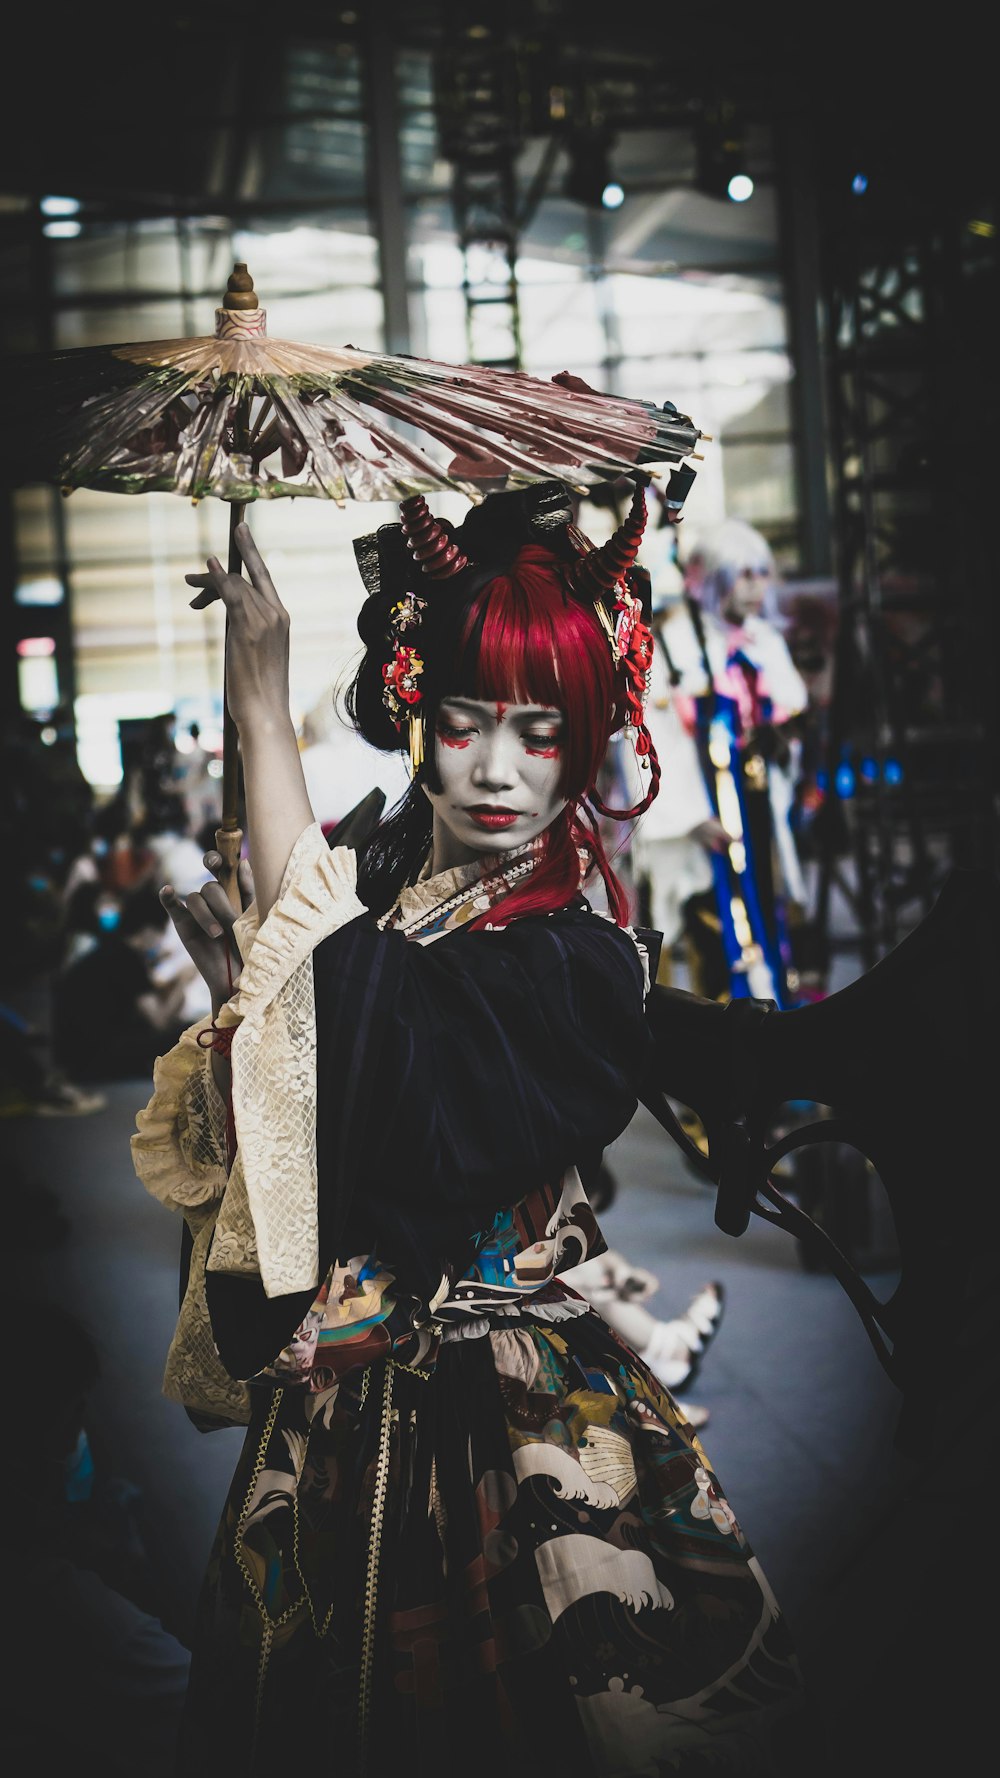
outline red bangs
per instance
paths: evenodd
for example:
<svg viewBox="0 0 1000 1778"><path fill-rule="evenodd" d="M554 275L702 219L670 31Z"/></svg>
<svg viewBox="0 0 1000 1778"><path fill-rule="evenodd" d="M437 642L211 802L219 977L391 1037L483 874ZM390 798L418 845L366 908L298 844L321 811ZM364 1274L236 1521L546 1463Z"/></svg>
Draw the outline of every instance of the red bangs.
<svg viewBox="0 0 1000 1778"><path fill-rule="evenodd" d="M604 757L614 717L615 683L608 642L595 617L565 589L557 558L541 546L529 545L520 551L508 575L491 580L472 603L460 646L460 673L467 694L482 699L556 706L566 714L562 790L567 797L577 798L592 788Z"/></svg>

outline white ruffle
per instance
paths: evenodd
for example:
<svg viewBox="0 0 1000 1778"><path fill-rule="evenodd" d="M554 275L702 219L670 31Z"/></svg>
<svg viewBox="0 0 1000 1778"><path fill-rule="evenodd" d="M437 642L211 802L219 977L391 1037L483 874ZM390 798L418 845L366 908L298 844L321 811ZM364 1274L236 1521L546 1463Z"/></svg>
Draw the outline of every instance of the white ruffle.
<svg viewBox="0 0 1000 1778"><path fill-rule="evenodd" d="M220 1200L227 1186L226 1109L211 1074L211 1051L198 1045L198 1034L206 1028L207 1020L203 1017L183 1033L175 1046L154 1063L153 1093L146 1107L139 1112L131 1142L132 1159L137 1176L151 1194L171 1209L180 1211ZM235 1022L229 1006L225 1023Z"/></svg>
<svg viewBox="0 0 1000 1778"><path fill-rule="evenodd" d="M224 1371L214 1346L205 1298L205 1270L260 1276L269 1297L316 1285L318 1281L318 1228L315 1129L315 1012L311 952L324 937L365 911L356 894L356 856L349 848L331 851L317 823L304 831L292 851L276 904L259 926L255 903L236 922L234 933L244 964L239 990L218 1014L217 1025L236 1028L232 1045L233 1097L238 1149L227 1177L226 1108L213 1080L210 1050L197 1042L208 1021L201 1018L155 1066L153 1096L139 1115L130 1147L137 1176L154 1197L185 1216L194 1238L188 1284L167 1361L163 1392L183 1404L236 1424L248 1419L248 1392Z"/></svg>
<svg viewBox="0 0 1000 1778"><path fill-rule="evenodd" d="M316 1030L312 952L323 939L366 911L356 894L357 864L355 852L347 847L331 851L318 823L301 834L289 861L278 900L255 933L252 910L242 919L241 944L250 940L236 1002L240 1022L232 1044L233 1109L238 1143L238 1164L221 1208L207 1269L219 1271L258 1271L269 1298L316 1286L319 1281L318 1194L316 1151Z"/></svg>

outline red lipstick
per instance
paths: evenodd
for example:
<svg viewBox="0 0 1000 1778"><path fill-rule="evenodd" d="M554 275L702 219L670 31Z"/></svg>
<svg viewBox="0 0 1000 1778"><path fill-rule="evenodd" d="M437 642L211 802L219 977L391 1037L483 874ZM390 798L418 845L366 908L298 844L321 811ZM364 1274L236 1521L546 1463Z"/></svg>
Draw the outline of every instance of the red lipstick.
<svg viewBox="0 0 1000 1778"><path fill-rule="evenodd" d="M475 805L467 807L466 812L477 825L488 830L499 830L511 826L519 817L519 812L490 805Z"/></svg>

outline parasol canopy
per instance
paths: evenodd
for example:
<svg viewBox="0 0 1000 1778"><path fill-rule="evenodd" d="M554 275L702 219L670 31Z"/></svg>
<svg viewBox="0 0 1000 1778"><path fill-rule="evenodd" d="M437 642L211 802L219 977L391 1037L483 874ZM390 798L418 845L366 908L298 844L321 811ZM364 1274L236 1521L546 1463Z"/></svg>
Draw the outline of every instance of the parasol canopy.
<svg viewBox="0 0 1000 1778"><path fill-rule="evenodd" d="M285 496L312 496L335 500L397 501L446 487L477 501L487 489L558 477L582 491L647 466L679 463L692 454L702 434L676 407L598 393L565 371L549 382L516 372L271 339L246 266L238 263L210 336L71 350L19 361L15 371L14 422L9 431L18 479L55 481L68 490L81 487L124 493L170 491L195 499L212 495L235 503Z"/></svg>
<svg viewBox="0 0 1000 1778"><path fill-rule="evenodd" d="M267 338L266 318L245 263L236 262L210 336L77 349L16 359L7 376L8 421L2 446L9 480L124 493L173 492L196 501L211 495L230 503L229 572L240 573L243 564L233 536L249 502L283 496L404 503L434 491L452 489L477 502L494 489L559 478L579 491L663 464L673 465L665 502L676 517L695 473L688 461L704 434L673 406L602 394L566 371L547 382L522 373ZM232 901L239 906L236 869L243 835L238 824L238 736L224 697L223 812L217 840Z"/></svg>

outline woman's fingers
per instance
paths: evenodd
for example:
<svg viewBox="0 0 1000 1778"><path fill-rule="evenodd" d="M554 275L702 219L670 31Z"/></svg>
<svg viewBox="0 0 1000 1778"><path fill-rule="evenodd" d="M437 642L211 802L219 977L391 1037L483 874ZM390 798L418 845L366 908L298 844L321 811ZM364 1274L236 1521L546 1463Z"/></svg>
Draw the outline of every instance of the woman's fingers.
<svg viewBox="0 0 1000 1778"><path fill-rule="evenodd" d="M266 566L247 525L242 524L235 529L234 536L249 577L225 570L216 556L207 557L207 572L185 574L185 583L200 590L190 602L191 609L203 609L220 598L229 609L254 601L255 595L265 607L284 611Z"/></svg>
<svg viewBox="0 0 1000 1778"><path fill-rule="evenodd" d="M249 527L245 522L235 527L234 538L252 583L258 591L270 602L280 603L268 570L254 540Z"/></svg>
<svg viewBox="0 0 1000 1778"><path fill-rule="evenodd" d="M243 910L247 909L253 901L255 896L255 888L253 875L251 867L247 860L243 859L239 863L237 873L237 879Z"/></svg>
<svg viewBox="0 0 1000 1778"><path fill-rule="evenodd" d="M203 609L213 602L221 598L221 593L214 583L212 575L200 573L184 575L185 580L188 585L201 589L190 602L191 609Z"/></svg>
<svg viewBox="0 0 1000 1778"><path fill-rule="evenodd" d="M169 915L182 940L186 943L203 935L213 939L221 936L223 929L214 915L196 894L185 899L179 896L171 885L165 885L159 892L159 898Z"/></svg>
<svg viewBox="0 0 1000 1778"><path fill-rule="evenodd" d="M242 909L246 910L254 900L255 888L252 869L248 860L242 857L237 864L237 882L240 893ZM203 864L217 879L223 868L223 859L217 851L209 851L203 855ZM227 894L226 909L232 916L232 922L237 917L229 904Z"/></svg>
<svg viewBox="0 0 1000 1778"><path fill-rule="evenodd" d="M216 880L205 884L199 894L210 916L214 918L220 929L231 930L238 915L230 903L226 889Z"/></svg>

